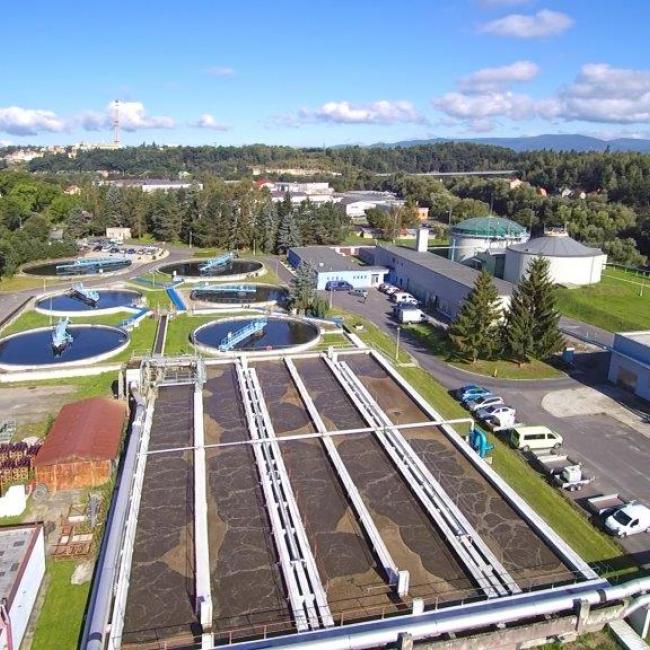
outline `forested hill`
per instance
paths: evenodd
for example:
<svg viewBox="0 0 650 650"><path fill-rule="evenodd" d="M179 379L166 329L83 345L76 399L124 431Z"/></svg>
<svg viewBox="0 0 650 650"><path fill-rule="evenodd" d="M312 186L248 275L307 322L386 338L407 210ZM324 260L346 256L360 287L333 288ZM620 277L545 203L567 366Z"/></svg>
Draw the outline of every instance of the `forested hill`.
<svg viewBox="0 0 650 650"><path fill-rule="evenodd" d="M66 154L49 155L32 160L28 168L35 172L94 172L100 170L132 176L153 176L174 177L184 171L196 174L208 172L227 178L239 178L250 174L252 167L294 168L298 167L343 173L354 171L377 173L448 171L461 171L511 168L517 158L515 152L505 148L463 143L443 143L432 145L387 149L365 147L321 148L296 148L264 145L232 146L171 147L143 146L109 150L98 149L80 152L73 159Z"/></svg>

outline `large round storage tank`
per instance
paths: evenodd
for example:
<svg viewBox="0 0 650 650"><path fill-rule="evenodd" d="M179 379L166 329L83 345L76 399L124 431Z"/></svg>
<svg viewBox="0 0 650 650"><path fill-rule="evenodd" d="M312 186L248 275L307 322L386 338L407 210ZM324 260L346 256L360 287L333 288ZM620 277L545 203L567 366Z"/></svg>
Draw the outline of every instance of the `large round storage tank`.
<svg viewBox="0 0 650 650"><path fill-rule="evenodd" d="M529 233L523 226L509 219L489 215L491 216L470 218L452 226L450 233L450 241L449 258L454 261L463 262L474 257L479 253L488 251L492 253L503 252L510 245L528 241Z"/></svg>
<svg viewBox="0 0 650 650"><path fill-rule="evenodd" d="M526 273L532 260L537 257L545 257L549 262L549 273L553 283L567 285L582 285L598 283L601 279L602 270L608 257L599 249L588 247L563 233L555 233L536 238L523 243L510 246L506 251L504 275L505 280L517 284Z"/></svg>

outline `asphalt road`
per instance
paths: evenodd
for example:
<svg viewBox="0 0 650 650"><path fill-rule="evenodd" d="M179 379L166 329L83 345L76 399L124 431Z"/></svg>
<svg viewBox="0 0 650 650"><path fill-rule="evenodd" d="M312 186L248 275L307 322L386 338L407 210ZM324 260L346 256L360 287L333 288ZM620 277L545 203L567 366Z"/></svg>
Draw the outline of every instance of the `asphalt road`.
<svg viewBox="0 0 650 650"><path fill-rule="evenodd" d="M549 392L578 388L586 385L596 389L605 384L610 353L605 351L577 354L575 368L570 374L555 379L522 381L480 377L453 367L433 356L421 342L401 333L401 345L416 359L419 364L450 391L466 383L479 383L499 393L507 403L517 409L518 419L531 424L543 424L562 434L565 441L564 448L566 452L583 460L587 472L598 477L585 491L573 493L579 505L588 496L601 493L616 493L650 504L650 439L642 433L604 413L556 418L543 408L542 401ZM376 290L369 290L367 301L340 291L331 297L335 306L360 314L394 337L397 325L391 316L391 304L385 296ZM633 556L632 560L650 567L650 534L642 534L625 539L624 546ZM568 321L564 326L573 324L580 328L578 333L607 345L610 334L584 324ZM284 269L284 279L290 279Z"/></svg>

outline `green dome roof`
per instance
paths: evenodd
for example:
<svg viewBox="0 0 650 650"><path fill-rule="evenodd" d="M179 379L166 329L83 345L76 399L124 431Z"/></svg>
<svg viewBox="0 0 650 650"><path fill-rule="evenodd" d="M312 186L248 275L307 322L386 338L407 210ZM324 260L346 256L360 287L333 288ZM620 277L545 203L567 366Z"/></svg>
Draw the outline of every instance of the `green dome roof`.
<svg viewBox="0 0 650 650"><path fill-rule="evenodd" d="M454 225L451 230L451 235L504 238L519 238L527 234L526 229L519 224L509 219L495 216L486 216L467 219Z"/></svg>

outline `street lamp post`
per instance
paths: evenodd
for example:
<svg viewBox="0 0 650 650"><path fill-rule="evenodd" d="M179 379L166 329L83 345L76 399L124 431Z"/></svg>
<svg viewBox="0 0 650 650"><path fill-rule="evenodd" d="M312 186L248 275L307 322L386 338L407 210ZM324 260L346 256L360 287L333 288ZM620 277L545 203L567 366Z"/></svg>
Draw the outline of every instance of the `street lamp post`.
<svg viewBox="0 0 650 650"><path fill-rule="evenodd" d="M401 326L398 325L397 328L396 344L395 349L395 361L398 361L399 351L400 340Z"/></svg>

